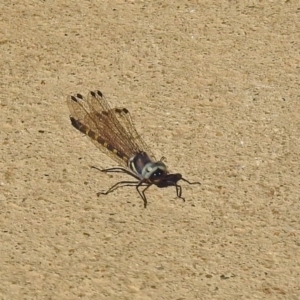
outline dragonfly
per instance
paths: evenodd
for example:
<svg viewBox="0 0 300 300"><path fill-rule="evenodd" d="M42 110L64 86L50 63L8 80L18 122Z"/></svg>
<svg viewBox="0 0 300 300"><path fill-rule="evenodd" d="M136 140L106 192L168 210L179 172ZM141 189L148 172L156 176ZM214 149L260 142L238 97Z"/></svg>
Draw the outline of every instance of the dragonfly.
<svg viewBox="0 0 300 300"><path fill-rule="evenodd" d="M67 98L67 102L70 112L70 119L72 126L82 133L88 136L99 149L118 163L119 166L103 169L93 166L91 167L105 173L124 173L129 175L136 180L128 180L120 181L111 186L107 191L98 192L96 196L107 195L121 187L134 185L144 204L145 209L147 206L147 199L145 193L150 186L154 185L160 188L164 188L172 186L176 188L176 196L184 201L186 200L182 196L182 186L177 183L181 180L191 185L195 184L200 185L200 182L191 182L183 177L180 173L170 173L162 159L156 160L154 155L136 130L128 109L124 108L111 108L103 93L98 90L94 91L90 91L86 97L80 94L70 95Z"/></svg>

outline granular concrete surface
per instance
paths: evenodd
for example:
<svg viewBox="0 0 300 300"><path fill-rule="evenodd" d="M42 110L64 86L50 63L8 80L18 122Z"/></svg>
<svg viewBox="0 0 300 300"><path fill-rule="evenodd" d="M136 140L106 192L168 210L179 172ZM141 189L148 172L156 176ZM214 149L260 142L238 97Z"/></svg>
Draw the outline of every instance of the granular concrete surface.
<svg viewBox="0 0 300 300"><path fill-rule="evenodd" d="M231 1L227 0L173 1L1 1L0 7L1 94L0 169L0 299L167 299L178 300L201 299L300 299L300 169L299 164L300 146L300 1ZM119 180L133 180L126 174L105 174L89 167L107 168L117 166L116 162L99 150L88 138L71 126L66 99L69 94L82 93L98 89L104 93L112 107L125 107L130 111L137 129L158 160L163 156L170 172L178 172L191 181L200 181L202 185L189 185L181 181L185 202L177 198L174 186L163 189L152 186L147 191L148 207L144 210L142 201L134 187L121 188L110 194L97 196L97 192L106 190Z"/></svg>

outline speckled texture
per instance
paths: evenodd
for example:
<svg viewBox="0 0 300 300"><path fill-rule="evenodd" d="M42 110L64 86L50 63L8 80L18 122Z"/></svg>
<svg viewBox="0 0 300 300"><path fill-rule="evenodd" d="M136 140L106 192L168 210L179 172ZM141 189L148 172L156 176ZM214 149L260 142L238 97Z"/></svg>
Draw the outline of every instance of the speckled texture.
<svg viewBox="0 0 300 300"><path fill-rule="evenodd" d="M202 299L300 299L300 204L299 190L300 94L299 77L300 55L300 4L296 1L217 1L4 1L0 5L1 94L0 99L1 118L0 145L0 262L0 299L166 299L179 300ZM90 168L91 164L100 167L114 166L114 162L103 154L85 137L71 127L65 100L68 94L78 92L85 94L94 88L103 91L112 105L126 107L131 111L137 128L158 158L165 155L170 171L181 172L188 180L201 180L202 186L183 186L186 203L174 198L174 189L150 188L147 192L149 206L146 210L133 187L121 189L110 195L97 198L96 192L107 189L124 175L108 176Z"/></svg>

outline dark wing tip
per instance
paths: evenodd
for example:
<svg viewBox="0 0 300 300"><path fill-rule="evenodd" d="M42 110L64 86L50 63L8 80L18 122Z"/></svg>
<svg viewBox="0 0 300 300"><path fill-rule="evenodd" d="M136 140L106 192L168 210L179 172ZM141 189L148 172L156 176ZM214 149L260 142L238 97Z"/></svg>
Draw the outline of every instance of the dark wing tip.
<svg viewBox="0 0 300 300"><path fill-rule="evenodd" d="M121 114L123 111L125 114L129 113L128 109L124 108L115 108L115 112Z"/></svg>
<svg viewBox="0 0 300 300"><path fill-rule="evenodd" d="M92 96L93 97L97 97L97 96L101 98L103 97L103 93L101 91L97 90L95 91L90 91L90 93Z"/></svg>
<svg viewBox="0 0 300 300"><path fill-rule="evenodd" d="M103 93L101 91L97 90L98 97L99 95L102 99L103 96Z"/></svg>
<svg viewBox="0 0 300 300"><path fill-rule="evenodd" d="M97 97L97 96L101 98L103 97L103 93L101 91L97 90L95 91L90 91L90 93L92 96L93 97Z"/></svg>
<svg viewBox="0 0 300 300"><path fill-rule="evenodd" d="M79 126L79 121L78 121L74 118L71 116L70 115L70 120L73 127L78 128Z"/></svg>
<svg viewBox="0 0 300 300"><path fill-rule="evenodd" d="M96 97L96 93L94 91L90 91L90 94L94 97Z"/></svg>
<svg viewBox="0 0 300 300"><path fill-rule="evenodd" d="M72 101L77 102L77 98L74 96L72 96L70 97Z"/></svg>
<svg viewBox="0 0 300 300"><path fill-rule="evenodd" d="M70 96L71 100L75 102L78 102L78 99L83 100L84 99L82 95L80 94L76 94L75 96L71 95L73 96Z"/></svg>

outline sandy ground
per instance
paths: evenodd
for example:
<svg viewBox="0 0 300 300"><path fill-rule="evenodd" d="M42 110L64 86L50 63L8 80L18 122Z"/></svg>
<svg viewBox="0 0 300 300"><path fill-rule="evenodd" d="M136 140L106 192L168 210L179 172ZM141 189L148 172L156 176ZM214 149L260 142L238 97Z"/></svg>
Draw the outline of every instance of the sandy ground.
<svg viewBox="0 0 300 300"><path fill-rule="evenodd" d="M300 205L299 196L300 88L299 84L300 60L300 5L298 1L227 1L223 0L213 1L4 1L0 5L1 94L0 99L1 118L0 204L1 243L0 248L0 299L283 299L300 300ZM100 88L113 106L127 107L131 111L137 128L158 158L164 155L171 171L180 172L191 181L201 180L202 186L182 185L186 203L176 198L174 188L147 190L148 206L146 210L134 188L123 188L112 194L97 198L96 193L127 177L123 175L109 176L90 169L91 164L101 168L115 166L115 162L103 154L90 141L70 125L66 96L71 93L85 93Z"/></svg>

